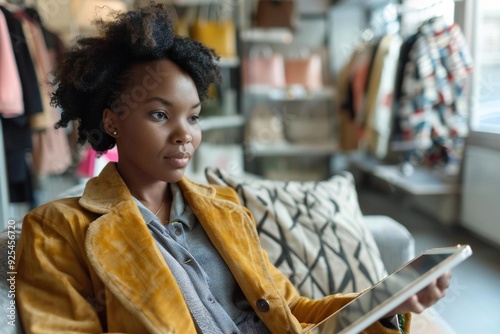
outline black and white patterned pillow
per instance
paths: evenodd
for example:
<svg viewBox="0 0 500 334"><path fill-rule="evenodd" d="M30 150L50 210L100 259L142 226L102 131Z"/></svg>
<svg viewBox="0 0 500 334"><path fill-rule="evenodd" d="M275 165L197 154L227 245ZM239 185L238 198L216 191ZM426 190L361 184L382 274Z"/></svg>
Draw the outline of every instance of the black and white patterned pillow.
<svg viewBox="0 0 500 334"><path fill-rule="evenodd" d="M371 286L387 275L374 239L365 225L359 204L352 174L344 172L327 180L316 182L278 181L229 175L225 170L217 168L208 168L205 173L209 183L229 186L236 190L242 202L254 214L262 246L267 252L272 263L290 278L302 295L312 298L320 298L329 294L343 292L356 292Z"/></svg>

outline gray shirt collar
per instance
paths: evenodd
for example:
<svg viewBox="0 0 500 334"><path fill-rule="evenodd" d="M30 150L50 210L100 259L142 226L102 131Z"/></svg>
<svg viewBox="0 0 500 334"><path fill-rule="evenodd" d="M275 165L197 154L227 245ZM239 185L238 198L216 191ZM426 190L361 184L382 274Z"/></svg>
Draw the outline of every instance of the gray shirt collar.
<svg viewBox="0 0 500 334"><path fill-rule="evenodd" d="M183 197L182 192L179 186L175 183L170 183L167 191L171 191L172 197L172 201L170 210L170 214L169 223L176 222L182 223L191 230L195 226L196 220L194 213ZM160 222L157 216L151 211L143 204L137 199L133 197L143 217L147 224L148 224L152 221Z"/></svg>

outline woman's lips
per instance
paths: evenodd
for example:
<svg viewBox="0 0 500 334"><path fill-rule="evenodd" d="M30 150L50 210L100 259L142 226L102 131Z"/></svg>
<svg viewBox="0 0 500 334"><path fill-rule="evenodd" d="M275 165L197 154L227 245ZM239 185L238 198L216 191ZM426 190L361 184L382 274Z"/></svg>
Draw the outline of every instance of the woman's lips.
<svg viewBox="0 0 500 334"><path fill-rule="evenodd" d="M188 164L192 155L188 152L180 152L169 156L164 158L174 167L177 168L185 168Z"/></svg>
<svg viewBox="0 0 500 334"><path fill-rule="evenodd" d="M169 156L166 158L173 159L177 159L190 158L191 156L192 155L188 152L179 152L177 153Z"/></svg>

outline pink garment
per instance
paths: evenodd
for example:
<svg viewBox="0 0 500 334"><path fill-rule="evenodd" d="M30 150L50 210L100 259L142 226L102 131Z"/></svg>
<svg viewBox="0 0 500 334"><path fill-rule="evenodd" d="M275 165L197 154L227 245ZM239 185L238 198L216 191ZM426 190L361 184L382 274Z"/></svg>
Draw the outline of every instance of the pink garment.
<svg viewBox="0 0 500 334"><path fill-rule="evenodd" d="M39 82L43 108L43 114L34 117L41 117L34 123L32 118L29 124L37 123L37 130L32 137L33 146L32 153L33 160L32 164L35 175L60 175L72 164L71 153L66 132L62 129L54 129L53 124L60 118L59 111L50 105L50 96L52 89L49 83L49 76L52 69L48 52L40 26L24 15L24 12L16 12L16 15L21 22L31 57L33 61Z"/></svg>
<svg viewBox="0 0 500 334"><path fill-rule="evenodd" d="M89 178L94 176L95 164L96 159L97 157L97 153L90 146L86 146L84 149L83 155L77 170L77 173L79 176Z"/></svg>
<svg viewBox="0 0 500 334"><path fill-rule="evenodd" d="M33 62L39 83L38 82L41 95L43 110L43 112L33 116L30 120L30 125L33 129L38 131L50 129L59 117L54 118L54 112L55 108L50 105L50 97L52 90L52 88L49 83L50 78L49 78L52 67L47 47L40 27L22 12L17 12L15 13L22 25L26 40L27 45Z"/></svg>
<svg viewBox="0 0 500 334"><path fill-rule="evenodd" d="M85 146L82 158L79 165L77 170L77 174L82 177L89 178L99 175L101 171L108 162L118 162L118 151L116 146L105 153L100 157L98 157L96 151L89 146Z"/></svg>
<svg viewBox="0 0 500 334"><path fill-rule="evenodd" d="M33 145L32 154L32 164L34 175L60 175L66 171L70 166L72 162L72 157L66 134L64 129L56 129L52 127L44 131L40 131L33 133L32 138ZM53 117L55 118L57 111L52 109L54 113Z"/></svg>
<svg viewBox="0 0 500 334"><path fill-rule="evenodd" d="M22 87L12 45L8 28L4 15L0 10L0 114L5 118L10 118L18 116L24 113L24 104L23 100Z"/></svg>

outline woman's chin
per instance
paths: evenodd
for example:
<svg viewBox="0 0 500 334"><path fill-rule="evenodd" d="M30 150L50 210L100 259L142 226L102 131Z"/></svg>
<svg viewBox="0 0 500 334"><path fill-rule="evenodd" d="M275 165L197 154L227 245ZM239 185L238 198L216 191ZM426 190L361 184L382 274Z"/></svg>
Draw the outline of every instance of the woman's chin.
<svg viewBox="0 0 500 334"><path fill-rule="evenodd" d="M184 177L186 172L186 168L177 168L179 169L172 170L170 171L164 180L165 181L171 183L175 183L179 181Z"/></svg>

